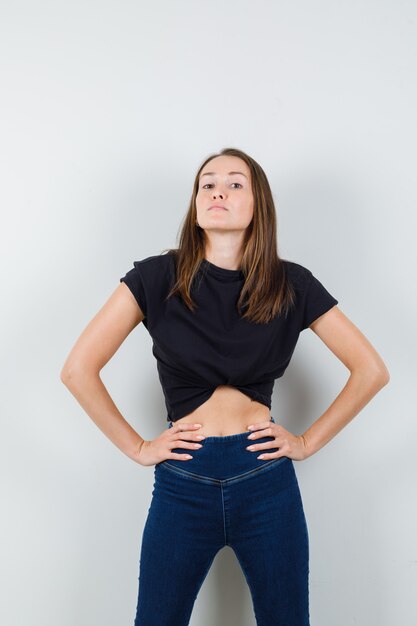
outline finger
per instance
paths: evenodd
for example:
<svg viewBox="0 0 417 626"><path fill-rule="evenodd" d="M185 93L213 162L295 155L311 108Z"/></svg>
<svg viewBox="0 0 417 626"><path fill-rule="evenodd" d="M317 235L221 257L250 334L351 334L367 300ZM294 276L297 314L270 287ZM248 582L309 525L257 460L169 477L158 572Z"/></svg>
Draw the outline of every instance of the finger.
<svg viewBox="0 0 417 626"><path fill-rule="evenodd" d="M268 428L270 426L271 422L270 420L262 422L253 424L248 426L247 428L250 430L256 430Z"/></svg>
<svg viewBox="0 0 417 626"><path fill-rule="evenodd" d="M191 430L192 429L194 431L202 426L201 424L188 424L182 423L176 425L177 429L177 432L183 432L187 430Z"/></svg>
<svg viewBox="0 0 417 626"><path fill-rule="evenodd" d="M246 449L253 452L255 451L256 452L273 448L275 448L279 449L279 446L274 442L263 442L265 443L260 443L248 445Z"/></svg>
<svg viewBox="0 0 417 626"><path fill-rule="evenodd" d="M248 439L251 440L264 437L265 436L274 436L273 432L271 427L267 427L262 430L258 430L249 435L248 434Z"/></svg>
<svg viewBox="0 0 417 626"><path fill-rule="evenodd" d="M193 458L192 455L188 454L173 453L172 452L168 458L170 459L177 460L189 460Z"/></svg>
<svg viewBox="0 0 417 626"><path fill-rule="evenodd" d="M275 459L280 458L285 455L278 453L262 453L261 455L257 456L257 459L266 460L271 459Z"/></svg>
<svg viewBox="0 0 417 626"><path fill-rule="evenodd" d="M177 432L172 434L172 436L170 432L169 435L170 435L169 440L175 442L181 442L185 440L200 441L201 441L205 439L205 435L196 434L195 431L179 431Z"/></svg>
<svg viewBox="0 0 417 626"><path fill-rule="evenodd" d="M185 448L188 450L197 450L202 447L202 443L197 443L190 441L185 441L182 439L178 439L174 440L174 444L171 449L172 450L175 448Z"/></svg>

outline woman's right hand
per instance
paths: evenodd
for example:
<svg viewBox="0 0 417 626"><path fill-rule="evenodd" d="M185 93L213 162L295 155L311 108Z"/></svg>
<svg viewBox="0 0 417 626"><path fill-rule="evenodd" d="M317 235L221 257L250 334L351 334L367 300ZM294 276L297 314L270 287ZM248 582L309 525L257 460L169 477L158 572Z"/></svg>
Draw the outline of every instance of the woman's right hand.
<svg viewBox="0 0 417 626"><path fill-rule="evenodd" d="M182 454L170 452L174 448L196 449L201 448L201 444L196 442L200 441L206 437L198 435L195 431L201 428L201 424L190 424L182 423L166 429L156 438L152 440L143 440L136 457L136 461L141 465L146 466L154 465L167 459L184 460L189 460L194 457L185 453Z"/></svg>

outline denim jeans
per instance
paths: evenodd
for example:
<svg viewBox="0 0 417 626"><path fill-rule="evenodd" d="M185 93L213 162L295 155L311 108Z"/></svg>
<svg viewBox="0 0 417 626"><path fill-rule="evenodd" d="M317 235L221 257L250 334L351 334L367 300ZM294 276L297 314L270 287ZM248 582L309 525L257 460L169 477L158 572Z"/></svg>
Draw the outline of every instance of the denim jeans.
<svg viewBox="0 0 417 626"><path fill-rule="evenodd" d="M269 436L254 440L247 440L248 432L221 437L207 436L198 450L175 448L171 452L191 454L193 458L187 461L167 459L155 465L152 498L143 532L139 568L139 588L134 626L187 626L199 591L217 553L226 545L232 548L242 569L250 591L257 626L309 626L309 536L300 491L292 459L284 456L277 459L257 459L261 451L252 452L245 449L249 444L273 441ZM276 447L261 452L277 452Z"/></svg>

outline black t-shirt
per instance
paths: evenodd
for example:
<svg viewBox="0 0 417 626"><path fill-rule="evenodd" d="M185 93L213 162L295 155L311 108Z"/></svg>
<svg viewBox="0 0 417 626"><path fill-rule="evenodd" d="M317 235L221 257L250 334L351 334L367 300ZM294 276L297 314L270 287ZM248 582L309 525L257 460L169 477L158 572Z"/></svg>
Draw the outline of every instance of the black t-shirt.
<svg viewBox="0 0 417 626"><path fill-rule="evenodd" d="M119 280L129 287L145 316L142 322L154 341L152 350L157 362L157 368L167 410L167 421L175 421L187 415L207 400L219 385L230 385L271 409L271 398L275 379L282 376L290 361L301 331L305 329L316 319L338 303L310 270L295 262L283 260L296 294L296 303L287 316L278 315L268 324L256 324L240 318L236 306L244 280L242 271L222 268L203 259L190 294L197 307L194 312L189 310L178 295L165 299L175 280L175 262L172 253L151 256L133 263L133 267Z"/></svg>

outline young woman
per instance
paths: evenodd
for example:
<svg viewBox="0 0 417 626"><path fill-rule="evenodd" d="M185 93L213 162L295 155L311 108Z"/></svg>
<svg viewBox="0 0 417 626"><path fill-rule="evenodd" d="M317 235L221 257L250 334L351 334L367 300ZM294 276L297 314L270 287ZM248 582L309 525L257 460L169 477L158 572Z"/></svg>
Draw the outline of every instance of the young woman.
<svg viewBox="0 0 417 626"><path fill-rule="evenodd" d="M234 550L248 583L258 626L309 626L309 536L294 465L316 453L346 425L390 379L387 368L373 346L337 306L338 302L308 268L278 256L275 206L265 172L255 160L242 151L230 148L208 157L198 169L178 248L137 261L78 339L61 372L61 379L100 429L120 450L142 466L154 465L154 488L142 539L135 626L187 626L197 595L217 552L226 544ZM276 422L270 413L274 381L282 376L289 363L301 331L310 328L351 372L346 384L327 410L303 434L295 435ZM142 321L153 340L153 351L166 404L168 425L154 440L146 441L122 417L98 375L128 335Z"/></svg>

